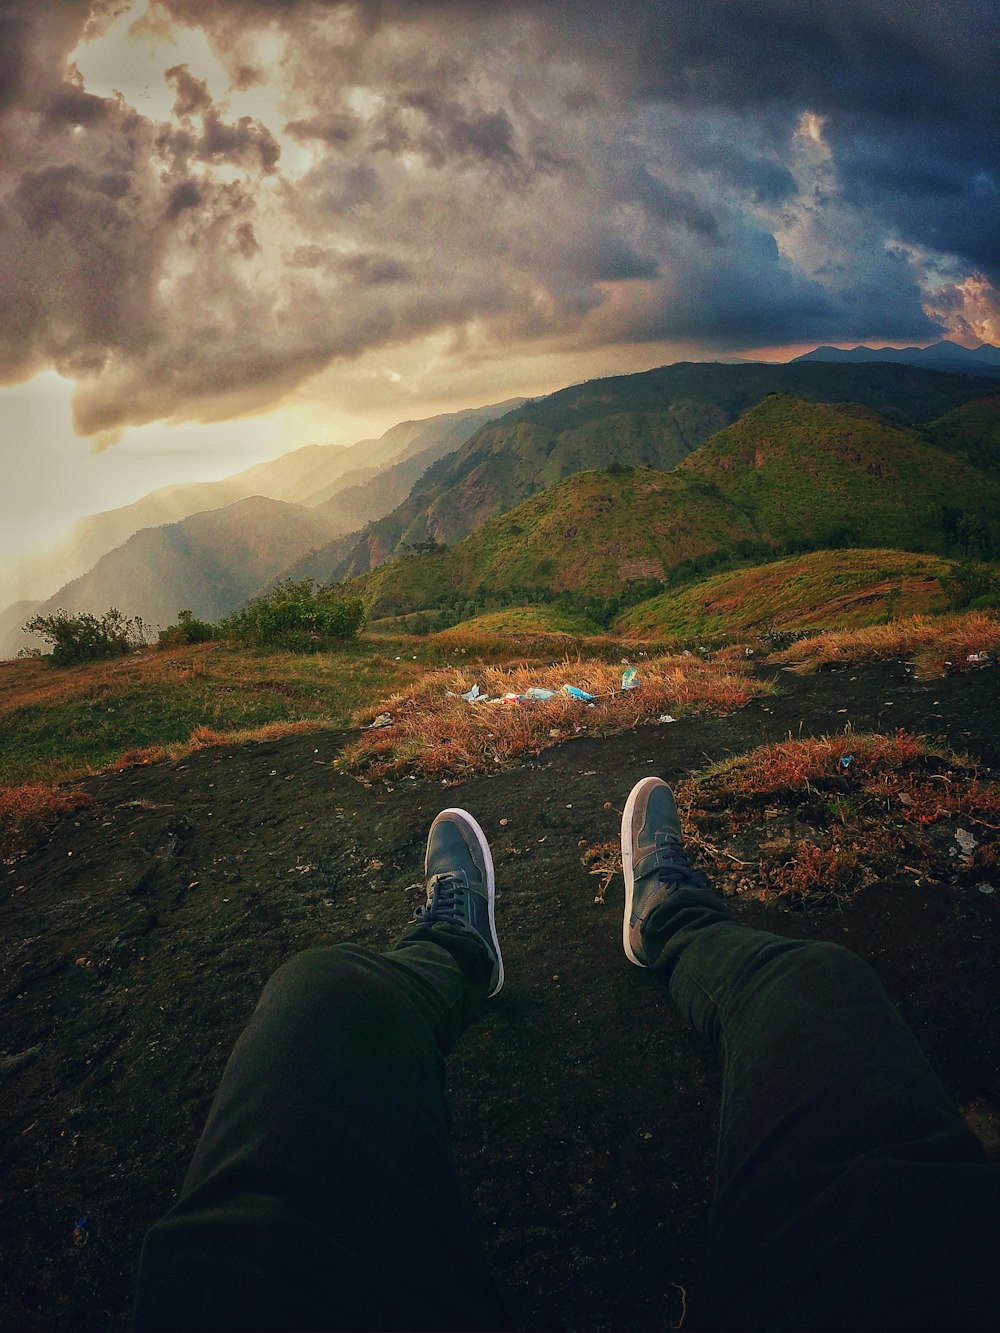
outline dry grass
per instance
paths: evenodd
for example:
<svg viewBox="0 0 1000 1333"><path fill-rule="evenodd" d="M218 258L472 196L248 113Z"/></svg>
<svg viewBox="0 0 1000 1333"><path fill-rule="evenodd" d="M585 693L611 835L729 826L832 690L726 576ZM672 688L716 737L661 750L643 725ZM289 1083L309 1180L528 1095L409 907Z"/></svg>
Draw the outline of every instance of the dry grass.
<svg viewBox="0 0 1000 1333"><path fill-rule="evenodd" d="M49 785L24 785L0 790L0 856L6 858L15 856L37 843L62 817L93 804L93 798L86 792Z"/></svg>
<svg viewBox="0 0 1000 1333"><path fill-rule="evenodd" d="M762 900L840 898L881 879L905 875L912 879L957 880L969 884L996 876L1000 849L1000 784L983 778L974 762L903 731L892 735L847 733L765 746L712 767L677 787L678 804L699 861L727 891L746 894Z"/></svg>
<svg viewBox="0 0 1000 1333"><path fill-rule="evenodd" d="M204 726L195 727L188 740L166 745L139 747L124 752L109 767L114 771L155 763L176 761L202 749L270 740L295 735L332 729L333 724L316 719L293 722L282 722L230 731L220 731Z"/></svg>
<svg viewBox="0 0 1000 1333"><path fill-rule="evenodd" d="M774 688L752 677L746 662L707 662L693 656L672 656L645 660L640 667L640 688L621 691L622 668L596 660L567 660L547 667L497 666L432 671L411 688L358 715L358 722L369 726L378 714L389 713L393 725L367 732L363 738L345 748L341 762L352 771L374 779L411 771L448 780L482 772L576 736L617 734L669 712L673 716L700 711L729 711ZM551 701L500 702L506 693L523 694L531 685L559 691L568 683L597 696L592 706L561 693ZM475 684L495 702L469 704L459 696Z"/></svg>
<svg viewBox="0 0 1000 1333"><path fill-rule="evenodd" d="M1000 783L983 779L973 761L904 732L892 735L848 733L765 746L713 766L677 786L675 793L686 843L696 865L708 873L719 892L765 901L840 901L875 881L900 877L913 881L945 881L971 888L981 884L992 892L1000 872ZM603 902L606 889L621 867L619 843L584 844L580 860L599 881L595 902Z"/></svg>
<svg viewBox="0 0 1000 1333"><path fill-rule="evenodd" d="M1000 617L990 612L974 611L938 617L916 617L866 629L827 632L796 643L772 656L771 661L788 663L798 670L806 672L883 660L903 655L911 656L918 676L926 678L975 667L986 661L996 661L1000 652Z"/></svg>

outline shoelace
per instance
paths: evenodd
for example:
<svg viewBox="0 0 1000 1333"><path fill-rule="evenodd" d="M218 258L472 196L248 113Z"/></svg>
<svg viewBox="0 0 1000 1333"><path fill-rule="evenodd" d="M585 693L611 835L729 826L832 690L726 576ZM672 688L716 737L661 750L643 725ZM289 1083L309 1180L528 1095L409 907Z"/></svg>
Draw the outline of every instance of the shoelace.
<svg viewBox="0 0 1000 1333"><path fill-rule="evenodd" d="M415 919L427 922L442 921L453 923L465 923L469 917L464 904L468 893L468 883L464 872L443 872L433 876L430 883L431 899L425 906L417 907L414 913Z"/></svg>
<svg viewBox="0 0 1000 1333"><path fill-rule="evenodd" d="M682 882L701 888L709 888L709 882L706 875L693 867L688 854L680 840L670 835L665 835L662 842L657 840L656 855L657 863L655 872L660 883L675 886Z"/></svg>

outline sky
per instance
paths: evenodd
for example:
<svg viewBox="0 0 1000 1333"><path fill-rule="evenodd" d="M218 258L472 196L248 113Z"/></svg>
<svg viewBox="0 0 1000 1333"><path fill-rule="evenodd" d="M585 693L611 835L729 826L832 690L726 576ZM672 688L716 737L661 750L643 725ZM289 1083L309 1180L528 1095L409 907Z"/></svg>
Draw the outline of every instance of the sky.
<svg viewBox="0 0 1000 1333"><path fill-rule="evenodd" d="M113 507L170 482L214 479L306 443L349 443L405 420L683 359L786 358L819 343L1000 342L1000 81L996 79L1000 9L990 0L362 0L0 0L0 559L49 539L76 515Z"/></svg>

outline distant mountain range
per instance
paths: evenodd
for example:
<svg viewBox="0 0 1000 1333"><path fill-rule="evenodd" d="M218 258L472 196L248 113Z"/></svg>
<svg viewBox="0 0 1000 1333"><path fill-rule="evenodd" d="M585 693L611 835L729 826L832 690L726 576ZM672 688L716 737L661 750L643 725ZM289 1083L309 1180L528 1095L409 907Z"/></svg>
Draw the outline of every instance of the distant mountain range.
<svg viewBox="0 0 1000 1333"><path fill-rule="evenodd" d="M516 398L498 404L397 424L380 437L351 446L308 446L220 481L161 489L128 506L80 520L67 541L7 569L0 587L34 590L0 613L0 658L36 642L20 634L20 626L36 611L46 614L55 609L100 612L112 604L152 625L172 623L182 607L209 618L226 613L303 552L390 510L427 466L462 444L480 426L525 401ZM298 532L288 522L287 506L304 509ZM239 507L254 497L285 503ZM226 514L214 527L204 515ZM253 524L256 530L235 531L238 523ZM232 568L250 552L244 569ZM271 554L261 561L253 552Z"/></svg>
<svg viewBox="0 0 1000 1333"><path fill-rule="evenodd" d="M811 547L873 546L957 556L1000 552L1000 397L995 379L850 357L837 363L801 359L788 365L688 363L576 385L532 402L516 401L401 425L361 447L303 449L218 484L171 489L81 525L92 550L139 517L200 501L206 509L133 532L41 602L40 610L101 611L112 605L155 626L172 623L182 608L214 621L282 576L343 583L362 594L374 618L432 609L469 614L491 597L545 600L561 590L604 599L639 581L663 582L687 562L721 558L734 550L761 554ZM19 624L38 607L36 597L0 613L0 655L20 647ZM282 494L229 496L255 486Z"/></svg>
<svg viewBox="0 0 1000 1333"><path fill-rule="evenodd" d="M971 349L945 339L925 348L913 346L900 349L889 347L874 348L862 345L849 349L821 346L795 359L790 364L805 362L850 363L872 362L877 361L913 365L941 371L1000 378L1000 347L985 343Z"/></svg>
<svg viewBox="0 0 1000 1333"><path fill-rule="evenodd" d="M0 608L17 599L46 600L66 583L89 570L102 557L142 529L172 523L199 512L222 508L255 495L313 507L324 505L342 489L355 488L389 466L419 456L424 459L419 470L459 446L480 426L520 404L524 399L512 399L502 403L397 424L377 439L361 441L352 446L307 446L219 481L162 488L131 504L79 520L66 539L30 556L0 565ZM373 516L369 508L342 524L335 509L329 511L330 534L358 527ZM398 502L397 492L392 492L381 514Z"/></svg>
<svg viewBox="0 0 1000 1333"><path fill-rule="evenodd" d="M329 532L327 521L305 506L254 496L220 509L205 511L175 523L134 533L123 545L102 557L90 572L70 582L37 609L44 615L61 608L71 612L103 610L113 605L131 615L139 614L150 626L173 624L180 609L190 609L196 618L214 621L250 597L275 569L290 563Z"/></svg>

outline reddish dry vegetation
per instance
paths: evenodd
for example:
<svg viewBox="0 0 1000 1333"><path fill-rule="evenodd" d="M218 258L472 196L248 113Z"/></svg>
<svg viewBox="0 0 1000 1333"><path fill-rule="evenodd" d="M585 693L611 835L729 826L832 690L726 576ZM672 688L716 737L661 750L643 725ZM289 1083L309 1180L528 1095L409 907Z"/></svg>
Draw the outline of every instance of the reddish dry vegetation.
<svg viewBox="0 0 1000 1333"><path fill-rule="evenodd" d="M368 778L380 778L411 771L448 780L469 776L580 735L612 735L668 714L672 716L701 711L727 712L772 689L769 683L753 678L748 664L734 655L707 662L691 655L658 657L639 663L639 687L622 691L622 667L594 661L565 661L552 667L485 667L431 671L413 687L358 715L358 722L369 727L379 715L389 715L391 725L369 730L361 739L344 748L342 763L349 769ZM552 700L504 701L504 694L522 694L531 686L560 691L568 683L596 696L594 703L582 702L560 692ZM491 701L470 703L459 697L477 683Z"/></svg>
<svg viewBox="0 0 1000 1333"><path fill-rule="evenodd" d="M912 655L918 676L925 677L939 676L951 671L971 669L995 660L1000 650L1000 620L995 613L979 611L940 617L919 617L864 629L826 632L774 654L771 660L787 663L806 671L884 660L897 656Z"/></svg>
<svg viewBox="0 0 1000 1333"><path fill-rule="evenodd" d="M750 894L759 899L841 897L878 880L901 876L991 886L997 871L1000 822L1000 784L983 778L974 762L904 732L814 738L761 747L682 784L677 793L701 860L727 891Z"/></svg>
<svg viewBox="0 0 1000 1333"><path fill-rule="evenodd" d="M1000 784L982 778L974 762L903 731L893 735L865 734L812 738L765 746L715 766L677 786L676 794L687 844L698 867L706 871L722 893L747 895L762 902L843 898L872 883L887 879L941 881L995 891L1000 863ZM580 859L600 881L598 901L621 864L617 842L586 846Z"/></svg>
<svg viewBox="0 0 1000 1333"><path fill-rule="evenodd" d="M188 741L171 744L136 747L125 752L110 766L113 771L155 763L172 762L205 748L274 739L306 732L327 729L327 724L320 720L308 719L298 721L272 723L253 728L223 731L204 726L194 727Z"/></svg>
<svg viewBox="0 0 1000 1333"><path fill-rule="evenodd" d="M14 856L44 836L62 817L93 804L93 798L85 792L54 785L23 785L9 788L0 788L0 856L9 857Z"/></svg>

